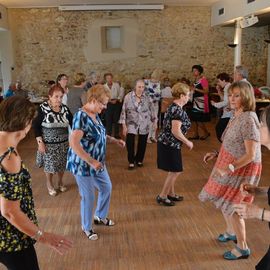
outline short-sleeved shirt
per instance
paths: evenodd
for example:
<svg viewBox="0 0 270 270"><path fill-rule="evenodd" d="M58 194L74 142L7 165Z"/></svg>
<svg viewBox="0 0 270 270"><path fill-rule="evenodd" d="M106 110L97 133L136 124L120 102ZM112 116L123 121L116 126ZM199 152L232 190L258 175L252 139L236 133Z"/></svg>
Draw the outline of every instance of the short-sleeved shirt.
<svg viewBox="0 0 270 270"><path fill-rule="evenodd" d="M120 124L127 124L127 132L131 134L148 134L150 129L151 122L154 122L156 119L155 114L155 110L153 104L148 96L143 92L140 102L137 102L135 93L136 92L132 91L125 96L119 121Z"/></svg>
<svg viewBox="0 0 270 270"><path fill-rule="evenodd" d="M105 163L106 145L106 130L97 114L96 118L96 122L85 112L81 108L74 116L73 121L72 130L79 130L83 131L83 136L80 143L85 152L89 153L89 156L100 162L104 164ZM67 165L67 169L74 175L85 176L96 176L97 171L90 166L87 162L83 160L76 154L72 148L69 148L68 153Z"/></svg>
<svg viewBox="0 0 270 270"><path fill-rule="evenodd" d="M15 152L14 148L10 147L0 158L0 196L7 200L14 201L19 201L21 211L28 216L31 221L37 225L37 220L34 208L33 196L32 192L31 183L31 178L29 172L22 161L21 170L17 173L8 173L1 165L2 160L8 155L12 152ZM27 248L36 242L27 235L20 231L15 227L0 213L0 252L11 252L20 251Z"/></svg>
<svg viewBox="0 0 270 270"><path fill-rule="evenodd" d="M181 126L181 132L185 135L190 127L191 123L189 118L187 114L182 108L182 107L174 103L172 103L168 108L166 113L165 114L163 122L163 129L161 133L160 133L158 137L158 141L164 144L174 148L180 149L182 142L175 137L172 133L172 122L173 120L177 120L181 121L182 125Z"/></svg>

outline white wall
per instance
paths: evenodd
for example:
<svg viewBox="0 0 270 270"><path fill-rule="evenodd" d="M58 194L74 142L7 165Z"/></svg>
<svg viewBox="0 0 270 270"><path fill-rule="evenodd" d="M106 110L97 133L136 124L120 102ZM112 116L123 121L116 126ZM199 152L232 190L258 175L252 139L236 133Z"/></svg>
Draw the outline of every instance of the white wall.
<svg viewBox="0 0 270 270"><path fill-rule="evenodd" d="M211 19L211 25L213 26L223 24L229 21L252 14L256 14L260 13L265 10L266 11L270 12L270 1L268 0L255 0L255 1L248 4L246 0L221 0L212 6ZM224 8L224 12L225 11L223 15L219 15L218 11L222 8Z"/></svg>
<svg viewBox="0 0 270 270"><path fill-rule="evenodd" d="M11 69L14 63L13 58L12 41L10 31L0 31L0 49L1 61L1 65L3 81L4 90L8 89L8 87L12 79L11 76L12 71Z"/></svg>
<svg viewBox="0 0 270 270"><path fill-rule="evenodd" d="M4 30L8 29L8 24L7 13L7 9L3 6L0 4L0 11L1 15L0 22L0 29L3 29L1 30L6 29Z"/></svg>

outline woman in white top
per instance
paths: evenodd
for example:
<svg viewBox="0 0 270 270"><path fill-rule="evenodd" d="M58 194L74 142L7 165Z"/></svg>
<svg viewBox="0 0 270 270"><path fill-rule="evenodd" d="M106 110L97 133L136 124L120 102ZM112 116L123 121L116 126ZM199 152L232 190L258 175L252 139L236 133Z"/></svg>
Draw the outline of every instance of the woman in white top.
<svg viewBox="0 0 270 270"><path fill-rule="evenodd" d="M232 112L229 106L228 95L228 90L231 84L230 81L230 76L226 73L221 73L217 75L217 85L223 89L223 100L219 102L217 102L211 101L211 105L219 109L223 108L223 112L221 117L218 122L215 128L216 132L216 135L219 141L222 142L221 138L223 133L226 128L229 121L232 116Z"/></svg>

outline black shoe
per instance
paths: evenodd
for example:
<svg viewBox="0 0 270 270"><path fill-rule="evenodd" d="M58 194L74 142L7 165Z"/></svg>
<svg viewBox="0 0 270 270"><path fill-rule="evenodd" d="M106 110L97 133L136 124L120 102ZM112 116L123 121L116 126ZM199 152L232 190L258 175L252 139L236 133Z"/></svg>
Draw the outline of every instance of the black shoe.
<svg viewBox="0 0 270 270"><path fill-rule="evenodd" d="M210 133L206 134L208 135L202 136L201 135L200 140L206 140L209 136L210 138Z"/></svg>
<svg viewBox="0 0 270 270"><path fill-rule="evenodd" d="M174 202L170 200L166 197L167 198L163 198L158 195L156 198L157 203L160 204L164 205L165 206L174 206L175 204Z"/></svg>
<svg viewBox="0 0 270 270"><path fill-rule="evenodd" d="M198 136L191 136L193 137L188 137L189 140L199 140L201 138Z"/></svg>
<svg viewBox="0 0 270 270"><path fill-rule="evenodd" d="M176 194L173 196L168 195L167 198L172 201L183 201L184 199L184 197Z"/></svg>

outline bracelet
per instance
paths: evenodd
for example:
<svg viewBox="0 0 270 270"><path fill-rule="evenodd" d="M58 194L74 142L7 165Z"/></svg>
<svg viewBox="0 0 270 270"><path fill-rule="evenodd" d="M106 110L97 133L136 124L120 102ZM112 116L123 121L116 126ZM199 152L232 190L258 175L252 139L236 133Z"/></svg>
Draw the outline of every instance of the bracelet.
<svg viewBox="0 0 270 270"><path fill-rule="evenodd" d="M264 216L265 208L263 208L262 215L261 216L261 220L264 221Z"/></svg>
<svg viewBox="0 0 270 270"><path fill-rule="evenodd" d="M39 240L39 239L43 234L43 233L39 228L36 232L31 238L37 241Z"/></svg>

